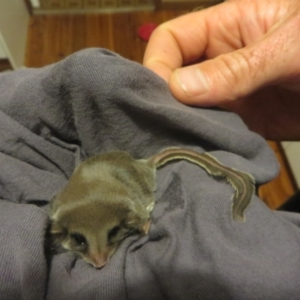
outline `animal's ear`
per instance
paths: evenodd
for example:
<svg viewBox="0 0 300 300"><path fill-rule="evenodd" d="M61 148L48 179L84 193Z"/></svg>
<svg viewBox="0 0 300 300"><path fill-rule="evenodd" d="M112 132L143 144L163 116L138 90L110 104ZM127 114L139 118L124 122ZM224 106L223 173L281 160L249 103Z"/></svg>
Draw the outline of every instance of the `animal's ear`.
<svg viewBox="0 0 300 300"><path fill-rule="evenodd" d="M53 254L57 254L63 251L63 248L61 244L64 239L65 239L66 235L66 231L63 230L63 226L62 228L59 223L53 220L49 223L49 225L46 231L45 240L45 250L46 258L49 259Z"/></svg>
<svg viewBox="0 0 300 300"><path fill-rule="evenodd" d="M131 209L127 216L126 221L125 219L126 227L128 227L134 229L140 232L141 233L146 234L148 233L149 225L146 225L150 222L148 216L144 216L136 211L135 209Z"/></svg>
<svg viewBox="0 0 300 300"><path fill-rule="evenodd" d="M65 233L65 231L61 225L56 220L52 220L50 227L50 234L52 235L59 236L63 236Z"/></svg>

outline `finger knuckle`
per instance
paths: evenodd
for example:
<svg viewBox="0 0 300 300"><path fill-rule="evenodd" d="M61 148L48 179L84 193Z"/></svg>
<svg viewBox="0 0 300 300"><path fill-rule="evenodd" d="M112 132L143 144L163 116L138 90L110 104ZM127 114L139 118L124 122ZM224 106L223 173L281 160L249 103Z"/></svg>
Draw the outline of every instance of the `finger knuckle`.
<svg viewBox="0 0 300 300"><path fill-rule="evenodd" d="M222 55L218 57L219 63L219 71L217 79L219 88L224 92L224 97L228 101L232 101L238 99L246 94L245 84L241 85L241 80L244 80L245 76L249 77L249 74L255 74L255 68L249 61L249 59L241 52L237 51L229 55Z"/></svg>

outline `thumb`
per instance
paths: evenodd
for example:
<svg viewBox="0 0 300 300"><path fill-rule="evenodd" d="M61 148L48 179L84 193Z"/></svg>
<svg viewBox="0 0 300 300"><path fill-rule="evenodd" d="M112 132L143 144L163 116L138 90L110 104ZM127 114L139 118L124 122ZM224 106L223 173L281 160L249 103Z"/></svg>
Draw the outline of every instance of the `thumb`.
<svg viewBox="0 0 300 300"><path fill-rule="evenodd" d="M283 80L288 77L287 70L291 65L286 62L295 60L295 53L287 53L285 41L281 41L283 45L278 45L278 39L270 37L264 39L259 42L233 52L221 55L213 59L205 61L199 64L193 65L175 70L172 74L169 80L170 89L175 98L184 103L194 105L208 106L217 105L243 97L251 93L264 86ZM293 70L290 68L289 73Z"/></svg>

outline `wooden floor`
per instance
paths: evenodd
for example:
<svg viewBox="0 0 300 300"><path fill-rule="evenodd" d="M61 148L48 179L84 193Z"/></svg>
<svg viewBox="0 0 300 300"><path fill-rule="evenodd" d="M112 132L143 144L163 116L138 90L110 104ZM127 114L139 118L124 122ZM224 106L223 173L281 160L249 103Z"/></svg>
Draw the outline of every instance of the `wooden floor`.
<svg viewBox="0 0 300 300"><path fill-rule="evenodd" d="M146 42L140 40L137 34L138 29L142 24L150 22L159 24L167 20L171 19L184 13L180 11L160 11L158 12L144 12L124 13L100 15L90 15L44 16L32 16L30 21L29 28L27 46L27 51L25 65L29 67L41 67L58 61L78 50L90 47L103 47L114 51L129 59L142 63L143 54L146 46ZM272 208L276 208L295 192L295 185L290 175L289 169L285 162L285 159L279 145L275 143L269 143L275 152L281 165L281 171L278 177L270 183L260 188L259 193L262 199Z"/></svg>
<svg viewBox="0 0 300 300"><path fill-rule="evenodd" d="M122 13L98 15L90 15L44 16L33 16L30 22L28 40L28 49L26 59L27 66L39 67L58 61L76 51L90 47L103 47L114 51L129 59L142 62L143 55L146 45L144 41L140 40L137 34L138 28L145 23L152 22L158 24L182 14L182 12L148 12Z"/></svg>

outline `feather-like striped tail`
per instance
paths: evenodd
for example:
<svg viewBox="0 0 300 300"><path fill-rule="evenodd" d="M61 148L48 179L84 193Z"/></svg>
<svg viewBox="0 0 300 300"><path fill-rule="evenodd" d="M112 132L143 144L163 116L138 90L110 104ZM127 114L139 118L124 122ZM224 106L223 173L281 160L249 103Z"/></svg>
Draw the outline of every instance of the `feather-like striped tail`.
<svg viewBox="0 0 300 300"><path fill-rule="evenodd" d="M164 150L160 153L149 158L148 163L152 166L158 168L171 161L178 160L186 160L195 164L205 169L208 174L214 177L224 178L234 188L235 192L232 199L232 219L240 221L245 221L244 212L248 206L255 191L255 179L250 174L233 169L222 164L214 157L210 154L206 153L201 153L191 150L179 148L169 148Z"/></svg>

